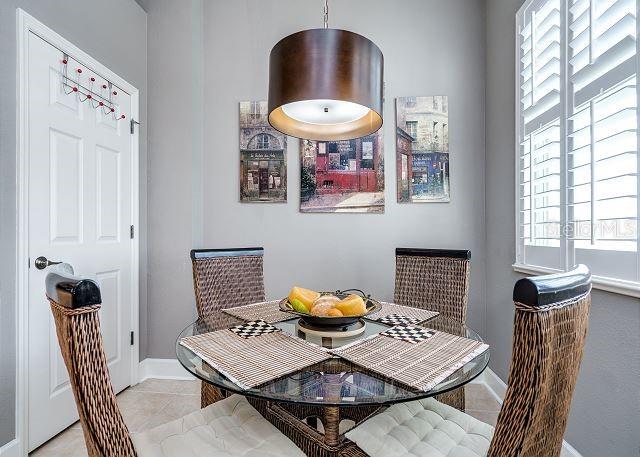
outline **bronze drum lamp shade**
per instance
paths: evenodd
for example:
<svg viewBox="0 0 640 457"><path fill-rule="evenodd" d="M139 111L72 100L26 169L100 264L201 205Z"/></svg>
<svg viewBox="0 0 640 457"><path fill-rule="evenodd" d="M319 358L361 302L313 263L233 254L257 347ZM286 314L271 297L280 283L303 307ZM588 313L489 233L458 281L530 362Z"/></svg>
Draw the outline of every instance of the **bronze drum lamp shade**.
<svg viewBox="0 0 640 457"><path fill-rule="evenodd" d="M380 49L370 40L358 34L343 30L325 28L301 31L285 37L274 46L270 54L268 107L270 125L285 134L304 139L324 141L336 141L362 137L375 132L382 126L383 82L383 55Z"/></svg>

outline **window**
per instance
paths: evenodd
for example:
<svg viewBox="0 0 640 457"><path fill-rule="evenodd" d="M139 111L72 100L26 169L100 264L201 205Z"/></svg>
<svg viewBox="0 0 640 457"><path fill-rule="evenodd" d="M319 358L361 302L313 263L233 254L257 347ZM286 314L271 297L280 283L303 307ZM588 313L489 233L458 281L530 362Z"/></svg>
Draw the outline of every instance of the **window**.
<svg viewBox="0 0 640 457"><path fill-rule="evenodd" d="M415 141L417 140L418 130L418 122L416 121L406 121L406 131L414 140Z"/></svg>
<svg viewBox="0 0 640 457"><path fill-rule="evenodd" d="M269 135L267 134L260 134L257 136L256 145L256 149L262 149L260 150L269 149Z"/></svg>
<svg viewBox="0 0 640 457"><path fill-rule="evenodd" d="M325 143L327 144L326 150L328 154L329 162L329 170L356 171L356 140L344 140L342 141Z"/></svg>
<svg viewBox="0 0 640 457"><path fill-rule="evenodd" d="M249 114L250 118L255 120L260 118L262 115L261 102L251 101L250 104L250 110Z"/></svg>
<svg viewBox="0 0 640 457"><path fill-rule="evenodd" d="M415 108L417 105L417 101L416 97L406 97L405 104L406 107L409 108Z"/></svg>
<svg viewBox="0 0 640 457"><path fill-rule="evenodd" d="M638 229L638 91L636 80L638 61L636 34L636 0L528 0L517 14L516 128L517 142L517 224L516 269L528 271L565 270L578 263L585 263L592 269L595 286L640 296L640 265Z"/></svg>

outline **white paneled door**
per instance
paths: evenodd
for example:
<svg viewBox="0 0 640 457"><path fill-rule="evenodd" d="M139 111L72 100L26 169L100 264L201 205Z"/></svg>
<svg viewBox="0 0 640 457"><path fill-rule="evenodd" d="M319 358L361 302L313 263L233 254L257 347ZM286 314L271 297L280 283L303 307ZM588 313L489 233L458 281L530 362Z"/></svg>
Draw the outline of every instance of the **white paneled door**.
<svg viewBox="0 0 640 457"><path fill-rule="evenodd" d="M78 93L62 85L63 53L36 35L30 32L27 58L28 130L25 134L28 141L29 160L28 169L28 238L30 265L28 279L28 422L29 450L35 448L77 420L77 414L67 373L59 348L53 319L45 294L45 276L51 268L35 269L34 260L42 255L51 261L67 262L72 265L76 273L96 280L101 288L103 302L100 319L111 379L116 393L128 386L131 380L132 283L132 254L134 246L129 233L132 220L132 153L129 120L131 112L131 96L114 87L101 88L108 83L90 69L68 57L69 77L82 80L84 85L106 96L111 95L116 103L116 111L112 113L87 101L82 102ZM124 113L126 119L115 119Z"/></svg>

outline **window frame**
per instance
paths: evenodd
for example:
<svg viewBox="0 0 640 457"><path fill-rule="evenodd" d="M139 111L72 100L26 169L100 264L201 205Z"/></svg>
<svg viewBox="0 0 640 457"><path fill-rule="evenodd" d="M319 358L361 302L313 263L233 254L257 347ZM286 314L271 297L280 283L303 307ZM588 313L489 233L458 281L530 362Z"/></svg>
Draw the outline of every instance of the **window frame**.
<svg viewBox="0 0 640 457"><path fill-rule="evenodd" d="M559 250L560 261L562 268L552 268L545 266L528 264L523 257L525 243L521 236L522 227L520 217L521 206L520 189L521 155L522 111L520 105L520 73L521 43L520 34L521 26L528 10L532 8L538 8L546 0L527 0L515 14L515 102L514 106L515 128L514 148L515 158L514 189L515 203L514 207L515 231L515 258L512 267L514 271L527 274L546 274L569 270L573 266L576 251L565 230L561 230ZM560 134L560 213L561 227L567 227L567 210L568 206L567 195L567 125L569 104L567 60L568 34L568 2L561 1L560 64L560 112L559 116ZM636 281L596 275L592 275L592 283L594 288L616 293L640 298L640 225L637 221L636 271ZM636 112L638 125L640 122L640 75L638 71L640 67L640 14L636 13ZM636 177L638 181L637 192L640 192L640 151L637 151L636 156L638 164ZM638 140L636 149L640 149L640 128L637 124L636 133ZM638 209L635 217L640 218L640 198L636 198ZM637 2L636 11L640 10L640 2Z"/></svg>
<svg viewBox="0 0 640 457"><path fill-rule="evenodd" d="M405 131L413 138L414 138L413 142L417 142L418 122L417 120L407 120L409 121L405 121L405 127L406 127ZM413 129L409 127L410 125L415 128Z"/></svg>
<svg viewBox="0 0 640 457"><path fill-rule="evenodd" d="M271 141L269 134L265 133L259 133L256 137L256 150L268 150L270 149Z"/></svg>

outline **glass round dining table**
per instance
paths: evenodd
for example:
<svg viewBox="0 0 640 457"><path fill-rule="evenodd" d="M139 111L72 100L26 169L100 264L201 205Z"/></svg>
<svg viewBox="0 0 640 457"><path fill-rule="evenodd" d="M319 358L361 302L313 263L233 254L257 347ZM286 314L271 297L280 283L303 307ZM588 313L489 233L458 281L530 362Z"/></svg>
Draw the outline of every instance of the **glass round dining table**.
<svg viewBox="0 0 640 457"><path fill-rule="evenodd" d="M182 338L201 334L221 329L219 320L199 319L181 332L176 343L177 358L186 370L201 380L225 391L263 400L267 403L280 405L284 410L303 409L308 411L317 410L325 412L317 415L323 419L325 432L324 439L328 445L338 445L338 426L341 419L349 414L340 414L350 410L371 411L378 407L435 396L458 388L479 376L488 365L490 354L489 349L466 363L430 390L424 391L404 385L340 358L332 358L256 387L243 389L208 364L192 351L180 344ZM390 326L365 318L365 331L357 336L335 338L310 334L300 331L298 317L272 324L285 332L326 348L336 348L377 334L390 328ZM470 328L451 319L439 315L421 324L425 327L476 340L482 341L480 335ZM327 426L326 419L335 423L335 427ZM230 320L229 326L242 321Z"/></svg>

